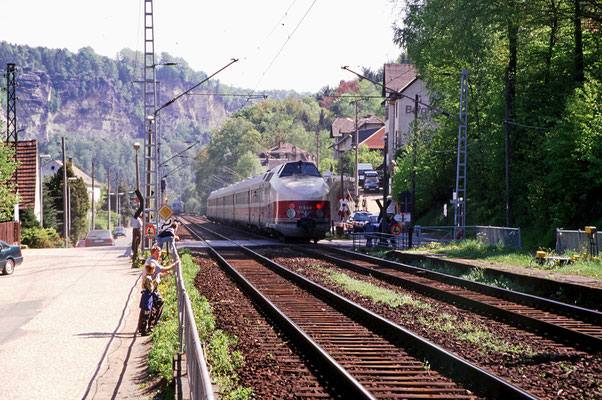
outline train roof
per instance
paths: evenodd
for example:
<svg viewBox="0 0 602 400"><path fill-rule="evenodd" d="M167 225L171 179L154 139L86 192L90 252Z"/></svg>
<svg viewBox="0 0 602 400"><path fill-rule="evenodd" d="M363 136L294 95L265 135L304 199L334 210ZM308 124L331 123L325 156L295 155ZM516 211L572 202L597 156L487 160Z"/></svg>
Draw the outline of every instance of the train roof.
<svg viewBox="0 0 602 400"><path fill-rule="evenodd" d="M265 172L260 175L240 181L223 188L212 191L208 197L208 199L218 196L226 195L239 190L240 188L257 184L265 180L269 180L275 174L279 174L282 169L287 165L293 163L297 163L301 162L305 164L313 164L312 162L304 161L289 161L291 162L284 163L277 166L273 169Z"/></svg>

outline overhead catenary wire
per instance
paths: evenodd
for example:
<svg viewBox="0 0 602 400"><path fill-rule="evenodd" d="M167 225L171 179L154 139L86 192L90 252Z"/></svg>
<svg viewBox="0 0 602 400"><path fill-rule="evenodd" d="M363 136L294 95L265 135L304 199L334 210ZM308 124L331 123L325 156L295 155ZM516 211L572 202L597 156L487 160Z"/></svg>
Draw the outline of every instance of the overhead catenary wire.
<svg viewBox="0 0 602 400"><path fill-rule="evenodd" d="M430 109L446 116L454 119L459 120L459 118L450 113L439 109L429 104L419 101L415 101L415 99L389 87L364 76L348 68L348 66L343 66L341 68L354 74L357 76L367 80L383 88L387 91L396 96L399 96L407 98L413 101Z"/></svg>
<svg viewBox="0 0 602 400"><path fill-rule="evenodd" d="M272 60L263 72L260 78L252 92L253 94L257 89L257 88L263 80L265 76L270 69L278 58L290 40L296 32L311 10L317 1L318 0L314 0L293 30L288 36L286 40L280 48ZM248 104L249 99L247 99Z"/></svg>
<svg viewBox="0 0 602 400"><path fill-rule="evenodd" d="M261 94L240 94L218 93L187 93L187 95L202 96L217 96L238 97L259 98L267 99L269 95Z"/></svg>

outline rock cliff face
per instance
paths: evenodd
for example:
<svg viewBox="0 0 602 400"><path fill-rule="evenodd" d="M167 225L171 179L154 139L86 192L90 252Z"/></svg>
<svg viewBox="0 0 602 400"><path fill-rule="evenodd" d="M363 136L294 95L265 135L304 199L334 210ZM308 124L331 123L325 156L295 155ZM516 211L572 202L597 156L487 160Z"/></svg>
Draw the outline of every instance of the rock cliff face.
<svg viewBox="0 0 602 400"><path fill-rule="evenodd" d="M55 134L70 132L92 137L109 137L117 139L127 137L141 137L143 108L142 103L142 89L140 84L132 83L128 85L102 77L96 78L85 77L89 88L82 94L81 83L78 79L67 79L61 76L52 77L42 70L24 66L17 74L17 128L26 130L19 132L19 140L35 139L46 141ZM162 132L174 132L179 125L193 125L204 131L209 130L219 125L228 116L223 103L219 97L205 96L185 96L160 112L160 121ZM165 81L160 83L158 107L189 88L193 84L179 81ZM1 115L6 119L6 108L2 106Z"/></svg>

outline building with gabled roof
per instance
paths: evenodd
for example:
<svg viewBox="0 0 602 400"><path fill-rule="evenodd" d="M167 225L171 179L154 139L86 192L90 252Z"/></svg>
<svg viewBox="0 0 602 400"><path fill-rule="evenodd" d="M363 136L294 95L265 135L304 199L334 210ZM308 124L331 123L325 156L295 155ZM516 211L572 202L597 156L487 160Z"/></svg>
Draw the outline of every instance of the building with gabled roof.
<svg viewBox="0 0 602 400"><path fill-rule="evenodd" d="M366 146L371 150L377 150L382 151L384 148L384 142L383 140L385 124L379 117L369 115L358 119L358 147ZM355 132L355 120L348 118L344 118L338 117L331 126L331 136L336 139L335 143L329 147L334 148L334 159L339 159L339 153L347 151L352 149Z"/></svg>
<svg viewBox="0 0 602 400"><path fill-rule="evenodd" d="M92 189L94 193L94 201L97 202L100 200L101 192L100 185L98 181L94 184L94 191L92 188L92 178L74 164L71 158L69 158L68 163L70 164L74 174L77 178L81 178L86 186L88 193L89 198L92 199ZM63 165L63 161L59 160L52 159L45 164L42 168L42 176L45 177L55 175L58 171Z"/></svg>
<svg viewBox="0 0 602 400"><path fill-rule="evenodd" d="M283 163L291 161L307 161L316 163L316 156L313 154L287 142L279 142L279 144L259 154L260 163L265 170L269 170Z"/></svg>
<svg viewBox="0 0 602 400"><path fill-rule="evenodd" d="M407 146L411 137L411 131L414 119L415 111L415 103L416 95L421 103L430 104L430 95L425 83L418 74L414 65L406 63L399 64L385 64L383 76L383 94L386 98L387 119L385 127L388 143L389 161L398 148ZM429 108L420 104L418 106L418 114L424 117L431 113Z"/></svg>

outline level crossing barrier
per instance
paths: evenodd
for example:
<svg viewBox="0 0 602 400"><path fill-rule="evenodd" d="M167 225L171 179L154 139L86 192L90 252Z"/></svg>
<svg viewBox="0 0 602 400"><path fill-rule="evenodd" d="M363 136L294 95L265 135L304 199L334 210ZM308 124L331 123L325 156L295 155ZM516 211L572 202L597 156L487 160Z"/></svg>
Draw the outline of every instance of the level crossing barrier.
<svg viewBox="0 0 602 400"><path fill-rule="evenodd" d="M190 396L191 400L214 400L214 395L210 377L207 366L204 345L200 340L191 304L190 298L185 288L182 273L182 264L174 244L172 250L172 254L177 263L175 269L176 283L178 299L178 335L180 347L180 353L185 354L187 375L190 389Z"/></svg>

